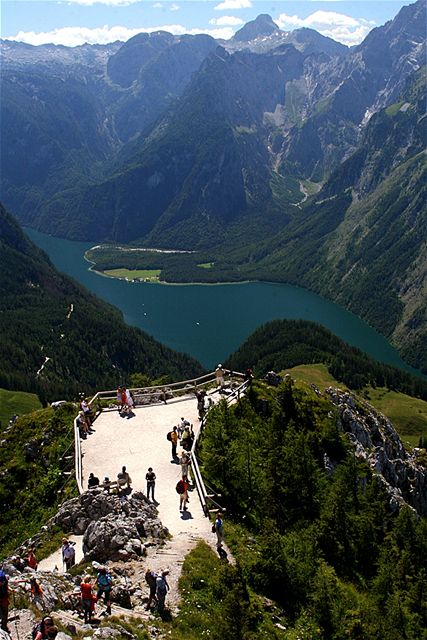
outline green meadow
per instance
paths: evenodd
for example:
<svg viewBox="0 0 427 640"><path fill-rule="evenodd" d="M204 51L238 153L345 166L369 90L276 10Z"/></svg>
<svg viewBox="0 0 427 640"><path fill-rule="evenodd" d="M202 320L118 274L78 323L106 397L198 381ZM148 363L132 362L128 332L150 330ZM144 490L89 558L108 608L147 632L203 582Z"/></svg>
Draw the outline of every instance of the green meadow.
<svg viewBox="0 0 427 640"><path fill-rule="evenodd" d="M36 394L0 389L0 420L2 428L6 427L13 415L23 415L41 408L43 408Z"/></svg>
<svg viewBox="0 0 427 640"><path fill-rule="evenodd" d="M161 271L160 269L155 269L131 270L124 268L117 269L105 270L102 272L107 276L116 278L125 279L132 281L139 280L153 282L158 282Z"/></svg>

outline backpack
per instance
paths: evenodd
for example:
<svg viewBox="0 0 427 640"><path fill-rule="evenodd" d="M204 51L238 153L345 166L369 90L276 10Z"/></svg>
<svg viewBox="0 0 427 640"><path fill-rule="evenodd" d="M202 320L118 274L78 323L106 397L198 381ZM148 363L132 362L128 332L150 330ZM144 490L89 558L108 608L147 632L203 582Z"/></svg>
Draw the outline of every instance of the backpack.
<svg viewBox="0 0 427 640"><path fill-rule="evenodd" d="M171 432L168 432L166 436L166 437L168 441L172 441L171 434Z"/></svg>
<svg viewBox="0 0 427 640"><path fill-rule="evenodd" d="M183 481L181 480L179 480L176 486L176 490L178 494L183 494L185 490L185 486Z"/></svg>
<svg viewBox="0 0 427 640"><path fill-rule="evenodd" d="M148 570L145 575L145 579L148 585L151 587L156 585L156 581L157 577L152 571Z"/></svg>

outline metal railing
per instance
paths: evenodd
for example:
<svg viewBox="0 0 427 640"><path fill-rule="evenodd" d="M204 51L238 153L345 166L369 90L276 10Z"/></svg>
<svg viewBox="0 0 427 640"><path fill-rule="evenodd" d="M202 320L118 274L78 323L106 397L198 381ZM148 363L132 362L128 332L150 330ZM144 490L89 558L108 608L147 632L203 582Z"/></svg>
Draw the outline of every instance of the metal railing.
<svg viewBox="0 0 427 640"><path fill-rule="evenodd" d="M148 401L139 403L145 406L156 403L163 403L171 399L179 398L183 399L190 394L194 394L198 390L211 385L217 379L214 371L197 378L164 385L155 385L151 387L138 387L129 389L136 398L144 398ZM200 428L193 444L192 451L194 478L205 515L208 515L206 499L210 499L206 491L194 451L205 422L205 416L201 423ZM74 419L75 453L75 476L78 489L80 494L84 493L81 442L78 416ZM98 391L89 402L89 406L98 407L101 401L117 401L117 390ZM230 404L239 399L246 389L250 382L244 381L227 396L226 400ZM242 373L223 369L232 385L234 379L240 380L245 378ZM100 407L98 411L109 411L108 407L104 408ZM169 397L164 398L165 392Z"/></svg>

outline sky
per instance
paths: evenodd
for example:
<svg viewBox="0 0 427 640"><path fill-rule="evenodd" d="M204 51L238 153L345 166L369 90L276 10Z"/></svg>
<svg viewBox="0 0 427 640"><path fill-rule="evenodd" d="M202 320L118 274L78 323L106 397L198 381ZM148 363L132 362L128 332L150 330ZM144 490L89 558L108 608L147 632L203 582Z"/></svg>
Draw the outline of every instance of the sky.
<svg viewBox="0 0 427 640"><path fill-rule="evenodd" d="M241 26L261 13L268 13L282 30L288 31L306 26L349 46L359 44L373 27L380 26L396 16L402 6L411 4L413 0L312 0L196 0L157 1L153 0L1 0L1 25L0 34L3 39L15 40L35 45L50 43L76 47L86 42L92 44L105 44L118 40L125 41L138 33L164 30L176 35L206 33L216 38L229 39Z"/></svg>

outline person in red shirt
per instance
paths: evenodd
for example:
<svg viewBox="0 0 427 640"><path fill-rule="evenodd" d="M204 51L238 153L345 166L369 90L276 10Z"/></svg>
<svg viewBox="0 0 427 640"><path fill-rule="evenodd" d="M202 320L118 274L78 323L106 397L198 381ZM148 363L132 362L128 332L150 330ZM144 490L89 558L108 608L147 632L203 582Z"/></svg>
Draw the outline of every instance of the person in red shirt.
<svg viewBox="0 0 427 640"><path fill-rule="evenodd" d="M34 553L34 549L33 548L29 548L26 556L25 559L26 562L29 567L35 570L37 570L38 563L36 557Z"/></svg>
<svg viewBox="0 0 427 640"><path fill-rule="evenodd" d="M189 484L186 476L183 476L181 480L179 480L177 484L176 489L179 494L180 498L180 511L187 511L188 494Z"/></svg>
<svg viewBox="0 0 427 640"><path fill-rule="evenodd" d="M82 600L82 608L84 615L84 620L86 624L91 621L92 614L93 598L91 579L90 575L85 575L80 585L81 594Z"/></svg>

